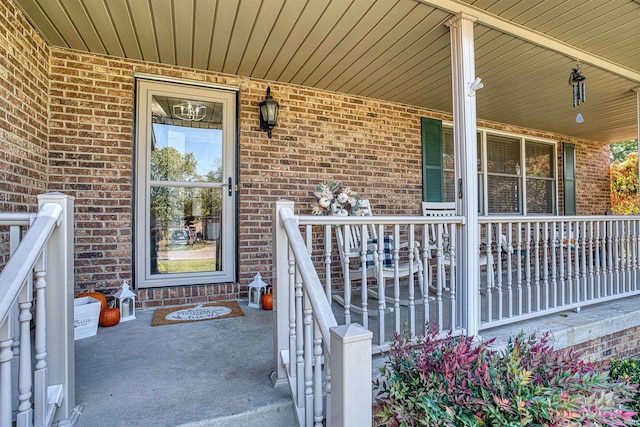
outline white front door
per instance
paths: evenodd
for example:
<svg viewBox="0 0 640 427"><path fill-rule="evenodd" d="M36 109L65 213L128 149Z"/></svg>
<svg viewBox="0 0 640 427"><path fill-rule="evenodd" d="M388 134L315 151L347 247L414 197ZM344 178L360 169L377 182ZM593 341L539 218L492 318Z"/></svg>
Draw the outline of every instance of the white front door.
<svg viewBox="0 0 640 427"><path fill-rule="evenodd" d="M232 91L139 79L137 83L137 112L135 172L136 181L135 208L135 281L139 288L227 282L234 281L236 264L235 253L236 147L236 93Z"/></svg>

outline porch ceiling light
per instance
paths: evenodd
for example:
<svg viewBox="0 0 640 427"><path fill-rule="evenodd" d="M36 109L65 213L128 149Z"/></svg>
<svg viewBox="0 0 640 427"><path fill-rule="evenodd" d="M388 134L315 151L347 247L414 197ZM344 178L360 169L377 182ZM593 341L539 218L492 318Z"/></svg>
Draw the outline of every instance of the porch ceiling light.
<svg viewBox="0 0 640 427"><path fill-rule="evenodd" d="M273 100L270 91L270 86L267 89L265 100L259 104L260 110L260 128L268 132L268 137L271 138L272 136L272 130L276 125L278 110L279 106L277 102Z"/></svg>
<svg viewBox="0 0 640 427"><path fill-rule="evenodd" d="M178 104L172 106L172 111L174 116L180 119L188 121L201 121L206 115L206 106L199 103L188 101L184 101Z"/></svg>
<svg viewBox="0 0 640 427"><path fill-rule="evenodd" d="M580 108L580 104L586 102L585 82L586 78L581 72L578 60L576 63L576 67L572 69L569 79L569 83L572 87L573 95L573 108L577 107ZM583 123L584 119L580 111L579 111L576 117L576 123Z"/></svg>

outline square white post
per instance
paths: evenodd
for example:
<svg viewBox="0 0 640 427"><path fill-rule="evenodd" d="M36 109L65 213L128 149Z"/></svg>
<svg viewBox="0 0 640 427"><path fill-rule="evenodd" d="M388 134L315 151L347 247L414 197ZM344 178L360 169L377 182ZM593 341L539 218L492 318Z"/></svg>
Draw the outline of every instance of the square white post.
<svg viewBox="0 0 640 427"><path fill-rule="evenodd" d="M466 217L466 223L457 234L457 257L456 282L458 286L458 312L462 319L457 319L468 335L477 335L480 315L479 288L479 243L477 177L477 154L475 86L474 32L473 27L476 18L464 14L460 14L445 23L450 29L450 35L452 66L452 83L456 192L456 202L457 214Z"/></svg>
<svg viewBox="0 0 640 427"><path fill-rule="evenodd" d="M272 374L272 382L277 386L288 384L286 372L282 358L283 353L289 349L289 267L288 262L289 246L287 234L282 224L279 212L281 208L290 208L293 212L294 202L286 200L280 200L275 203L273 214L272 259L272 277L273 311L275 325L273 342L274 348L274 370ZM289 363L291 363L291 355L289 355Z"/></svg>
<svg viewBox="0 0 640 427"><path fill-rule="evenodd" d="M46 203L58 203L63 209L59 226L53 232L47 244L47 266L46 309L47 339L46 337L48 375L49 383L62 385L63 399L53 422L69 418L75 406L75 363L74 340L74 277L73 273L74 255L73 239L74 227L74 197L58 193L49 193L38 196L38 207Z"/></svg>
<svg viewBox="0 0 640 427"><path fill-rule="evenodd" d="M372 425L372 371L371 352L372 332L365 329L357 324L353 323L335 327L330 329L331 367L331 407L330 422L332 427L346 427L355 426L364 427Z"/></svg>

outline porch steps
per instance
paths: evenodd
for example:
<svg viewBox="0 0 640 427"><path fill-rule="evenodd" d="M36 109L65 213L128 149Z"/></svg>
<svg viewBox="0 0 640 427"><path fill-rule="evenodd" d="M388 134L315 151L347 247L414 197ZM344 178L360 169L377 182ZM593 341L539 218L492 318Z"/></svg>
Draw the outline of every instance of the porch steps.
<svg viewBox="0 0 640 427"><path fill-rule="evenodd" d="M295 427L297 423L293 404L290 400L289 402L280 402L263 406L243 413L190 423L181 425L176 427L236 427L241 426L272 427L286 427L290 426Z"/></svg>

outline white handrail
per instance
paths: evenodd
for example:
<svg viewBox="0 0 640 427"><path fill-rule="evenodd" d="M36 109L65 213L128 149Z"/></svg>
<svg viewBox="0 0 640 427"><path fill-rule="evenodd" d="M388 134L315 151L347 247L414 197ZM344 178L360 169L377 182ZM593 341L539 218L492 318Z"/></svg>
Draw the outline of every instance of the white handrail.
<svg viewBox="0 0 640 427"><path fill-rule="evenodd" d="M324 290L314 265L307 251L306 246L299 231L297 222L291 209L287 208L282 208L280 212L282 223L287 233L290 243L290 247L293 252L301 274L306 291L313 308L325 345L330 346L330 328L337 326L337 322L325 295Z"/></svg>
<svg viewBox="0 0 640 427"><path fill-rule="evenodd" d="M0 299L0 323L5 321L12 305L14 304L23 285L31 273L43 249L55 227L59 223L62 213L62 209L60 205L53 203L46 203L41 208L34 222L26 232L21 244L5 266L0 275L0 295L2 295L2 299Z"/></svg>

